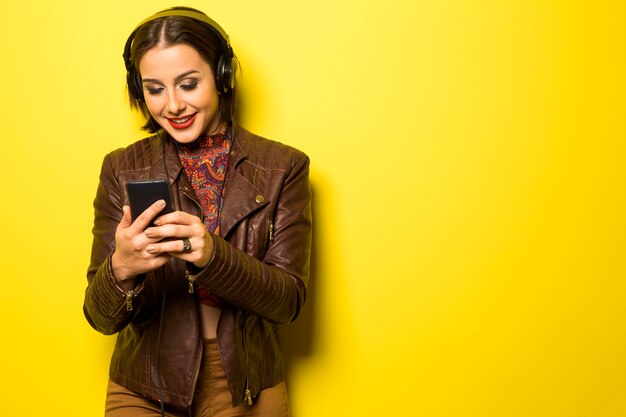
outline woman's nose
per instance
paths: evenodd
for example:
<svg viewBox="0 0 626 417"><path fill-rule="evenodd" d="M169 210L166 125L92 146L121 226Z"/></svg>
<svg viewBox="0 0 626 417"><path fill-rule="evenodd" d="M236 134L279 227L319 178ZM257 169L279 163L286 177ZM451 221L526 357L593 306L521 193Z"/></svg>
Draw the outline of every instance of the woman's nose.
<svg viewBox="0 0 626 417"><path fill-rule="evenodd" d="M168 112L175 114L179 114L184 110L186 105L184 101L178 95L176 91L173 91L168 94L168 100L167 104L168 108Z"/></svg>

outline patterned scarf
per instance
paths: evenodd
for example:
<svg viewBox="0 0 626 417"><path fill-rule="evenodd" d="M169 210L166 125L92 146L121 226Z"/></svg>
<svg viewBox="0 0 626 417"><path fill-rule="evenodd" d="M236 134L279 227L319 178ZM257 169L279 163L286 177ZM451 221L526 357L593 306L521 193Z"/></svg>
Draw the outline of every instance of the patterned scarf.
<svg viewBox="0 0 626 417"><path fill-rule="evenodd" d="M231 145L230 129L228 128L223 132L213 135L206 135L189 144L178 144L178 149L180 160L203 209L204 222L210 233L219 234L219 214L222 208L225 178Z"/></svg>

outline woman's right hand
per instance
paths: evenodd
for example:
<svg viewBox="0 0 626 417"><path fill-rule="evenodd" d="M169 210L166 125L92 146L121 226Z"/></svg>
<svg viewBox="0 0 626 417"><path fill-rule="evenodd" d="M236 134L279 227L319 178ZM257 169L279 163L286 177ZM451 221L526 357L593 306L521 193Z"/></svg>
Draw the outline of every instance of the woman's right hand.
<svg viewBox="0 0 626 417"><path fill-rule="evenodd" d="M160 238L148 238L144 232L150 223L166 205L162 199L154 203L132 222L129 205L123 206L123 217L116 229L115 238L116 248L111 260L114 277L125 291L133 289L135 285L135 276L160 267L171 259L171 255L165 253L161 254L151 254L146 251L146 245L158 242Z"/></svg>

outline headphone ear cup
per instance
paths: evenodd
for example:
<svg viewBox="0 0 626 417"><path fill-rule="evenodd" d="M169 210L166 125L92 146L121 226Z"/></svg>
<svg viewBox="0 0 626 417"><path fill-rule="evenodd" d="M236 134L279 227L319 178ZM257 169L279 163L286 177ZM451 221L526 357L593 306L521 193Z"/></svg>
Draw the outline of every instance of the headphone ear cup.
<svg viewBox="0 0 626 417"><path fill-rule="evenodd" d="M127 83L129 91L132 97L138 101L142 102L144 101L143 86L139 73L136 70L132 69L127 72Z"/></svg>
<svg viewBox="0 0 626 417"><path fill-rule="evenodd" d="M223 93L227 93L234 88L234 81L233 58L231 54L222 54L218 61L217 67L216 82L216 86L219 91Z"/></svg>

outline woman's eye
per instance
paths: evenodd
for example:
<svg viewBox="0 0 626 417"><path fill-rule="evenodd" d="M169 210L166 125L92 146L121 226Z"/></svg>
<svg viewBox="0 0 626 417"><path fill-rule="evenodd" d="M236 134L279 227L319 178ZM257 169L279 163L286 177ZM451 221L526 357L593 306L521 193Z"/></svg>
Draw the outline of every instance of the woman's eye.
<svg viewBox="0 0 626 417"><path fill-rule="evenodd" d="M163 90L163 88L146 88L146 91L151 95L156 95L162 92Z"/></svg>
<svg viewBox="0 0 626 417"><path fill-rule="evenodd" d="M197 86L197 82L189 82L191 83L183 84L182 83L181 88L186 91L189 91L195 89Z"/></svg>

